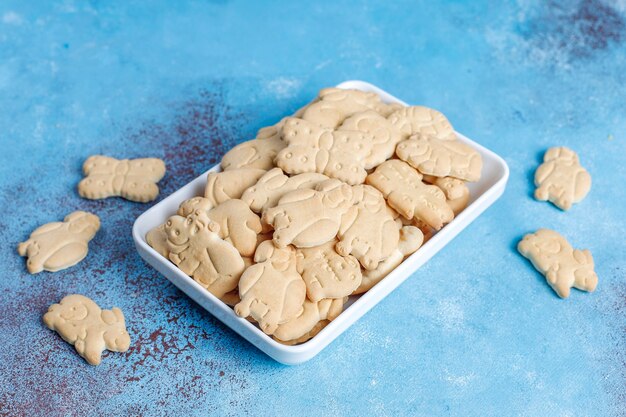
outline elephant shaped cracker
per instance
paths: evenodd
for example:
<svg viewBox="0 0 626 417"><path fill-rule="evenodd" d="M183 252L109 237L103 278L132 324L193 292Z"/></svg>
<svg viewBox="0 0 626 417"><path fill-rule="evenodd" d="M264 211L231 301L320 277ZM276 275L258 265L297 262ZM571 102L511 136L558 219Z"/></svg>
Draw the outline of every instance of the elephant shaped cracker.
<svg viewBox="0 0 626 417"><path fill-rule="evenodd" d="M209 219L208 215L202 211L186 217L175 215L169 218L165 225L165 231L168 239L169 259L185 273L214 295L220 298L237 287L238 281L245 267L243 259L235 247L219 237L219 225Z"/></svg>
<svg viewBox="0 0 626 417"><path fill-rule="evenodd" d="M335 299L326 299L315 302L305 299L302 311L298 316L287 322L278 326L273 334L274 338L284 342L300 338L308 333L321 321L332 321L342 312L344 303L344 298L339 298Z"/></svg>
<svg viewBox="0 0 626 417"><path fill-rule="evenodd" d="M372 110L384 115L388 114L391 109L395 109L383 103L377 94L358 90L331 88L327 88L320 91L318 97L318 101L312 103L301 112L301 118L317 125L327 128L333 129L340 125L344 120L353 114L369 110Z"/></svg>
<svg viewBox="0 0 626 417"><path fill-rule="evenodd" d="M57 332L64 340L73 345L78 353L91 365L97 365L101 363L101 355L105 349L116 352L126 352L130 345L130 337L126 329L125 319L121 310L115 307L110 310L103 310L92 300L82 295L74 294L65 297L57 304L51 305L43 317L44 324L50 329Z"/></svg>
<svg viewBox="0 0 626 417"><path fill-rule="evenodd" d="M239 199L245 190L256 183L260 177L264 175L266 171L262 169L252 168L238 168L220 172L212 172L208 174L204 197L208 199L214 207L225 201L232 199Z"/></svg>
<svg viewBox="0 0 626 417"><path fill-rule="evenodd" d="M30 274L35 274L44 270L54 272L73 266L85 258L88 252L88 242L93 238L100 227L100 221L97 216L83 211L75 211L65 217L63 222L53 222L41 226L31 233L29 239L18 245L18 254L28 257L27 268Z"/></svg>
<svg viewBox="0 0 626 417"><path fill-rule="evenodd" d="M585 198L591 187L591 177L587 171L580 165L578 155L573 151L565 147L552 147L544 154L544 163L539 166L535 174L535 184L537 188L535 192L535 199L542 201L550 201L562 210L567 210L571 208L572 204L580 201Z"/></svg>
<svg viewBox="0 0 626 417"><path fill-rule="evenodd" d="M119 160L111 157L96 155L88 158L83 165L83 172L86 177L78 184L78 191L81 197L92 199L100 199L115 196L119 196L128 200L139 202L146 202L153 201L159 195L159 190L156 184L165 174L166 169L163 161L156 158L147 158L127 160Z"/></svg>
<svg viewBox="0 0 626 417"><path fill-rule="evenodd" d="M401 131L405 139L412 135L417 134L433 136L440 140L445 140L452 141L456 139L456 135L452 126L446 117L439 111L422 106L413 106L409 107L403 107L395 111L388 116L388 120Z"/></svg>
<svg viewBox="0 0 626 417"><path fill-rule="evenodd" d="M276 207L270 208L263 213L262 220L274 228L273 240L276 245L281 248L291 244L301 248L318 246L335 238L340 227L342 217L352 205L352 187L335 179L331 179L319 183L314 190L306 189L293 191L283 196Z"/></svg>
<svg viewBox="0 0 626 417"><path fill-rule="evenodd" d="M241 300L235 307L235 313L242 318L250 316L259 323L260 328L268 335L273 334L280 324L290 321L301 313L306 295L306 286L296 268L296 254L293 247L278 248L270 241L265 241L259 245L255 254L255 264L246 269L239 282L239 293Z"/></svg>
<svg viewBox="0 0 626 417"><path fill-rule="evenodd" d="M570 294L570 289L574 287L580 290L591 292L595 290L598 282L598 278L594 270L594 262L590 251L573 249L564 237L552 230L540 228L537 232L525 235L518 245L518 251L525 257L529 259L535 268L545 276L548 283L561 298L567 298Z"/></svg>

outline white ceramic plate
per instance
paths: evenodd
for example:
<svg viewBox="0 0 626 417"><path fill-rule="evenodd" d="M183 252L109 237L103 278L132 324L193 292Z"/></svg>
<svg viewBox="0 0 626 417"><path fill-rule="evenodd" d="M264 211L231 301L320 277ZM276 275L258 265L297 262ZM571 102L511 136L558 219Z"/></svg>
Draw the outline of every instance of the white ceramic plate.
<svg viewBox="0 0 626 417"><path fill-rule="evenodd" d="M408 278L502 195L509 175L509 170L505 161L499 156L457 132L459 140L472 146L481 154L483 161L482 177L479 182L469 184L471 195L470 204L455 219L436 234L416 252L408 258L372 289L358 298L353 296L343 312L317 335L306 343L294 346L286 346L275 341L250 322L237 316L232 309L210 293L149 246L145 239L146 232L165 222L168 217L176 213L179 205L182 201L203 194L208 173L221 170L218 164L140 215L133 225L133 237L140 256L195 301L221 321L255 346L279 362L290 365L302 363L312 358ZM385 102L406 104L382 90L368 83L360 81L347 81L337 86L341 88L361 90L378 93Z"/></svg>

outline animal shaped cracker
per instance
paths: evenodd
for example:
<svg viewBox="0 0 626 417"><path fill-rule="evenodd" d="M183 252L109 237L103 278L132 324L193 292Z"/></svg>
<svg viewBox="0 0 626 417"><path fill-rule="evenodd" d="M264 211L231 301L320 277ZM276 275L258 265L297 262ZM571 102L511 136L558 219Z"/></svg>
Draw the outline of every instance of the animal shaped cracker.
<svg viewBox="0 0 626 417"><path fill-rule="evenodd" d="M296 255L293 247L278 248L270 241L265 241L259 245L255 254L255 264L246 269L239 282L239 293L242 300L235 307L235 313L242 318L250 316L258 322L261 329L268 335L272 335L279 325L290 321L301 313L306 295L306 286L296 267Z"/></svg>
<svg viewBox="0 0 626 417"><path fill-rule="evenodd" d="M245 190L256 183L261 176L265 174L265 170L253 168L237 168L224 171L218 173L214 172L208 174L207 182L204 195L211 203L214 206L231 199L239 199Z"/></svg>
<svg viewBox="0 0 626 417"><path fill-rule="evenodd" d="M390 114L388 118L390 122L398 128L406 138L412 135L417 134L433 136L440 140L447 140L451 141L457 139L453 127L445 116L439 111L422 106L413 106L409 107L403 107Z"/></svg>
<svg viewBox="0 0 626 417"><path fill-rule="evenodd" d="M300 338L311 331L319 322L325 320L332 321L342 312L344 301L342 297L337 299L326 299L315 302L305 299L302 311L298 316L287 322L278 326L273 334L274 338L283 341L288 341Z"/></svg>
<svg viewBox="0 0 626 417"><path fill-rule="evenodd" d="M539 166L535 174L535 184L537 188L535 192L535 197L537 200L544 201L548 200L558 207L563 210L567 210L571 208L572 204L580 201L585 198L591 187L591 177L587 171L580 165L578 155L573 151L565 147L553 147L548 150L544 156L544 163Z"/></svg>
<svg viewBox="0 0 626 417"><path fill-rule="evenodd" d="M83 165L83 172L86 177L78 183L78 192L81 197L89 199L100 199L117 196L136 202L146 202L153 201L159 195L159 190L156 184L165 174L166 169L163 161L156 158L129 159L121 160L106 156L96 155L88 158Z"/></svg>
<svg viewBox="0 0 626 417"><path fill-rule="evenodd" d="M471 147L457 140L441 140L434 136L422 135L417 134L397 145L396 150L397 156L424 174L440 177L450 176L467 181L478 181L481 175L482 165L482 159L479 153Z"/></svg>
<svg viewBox="0 0 626 417"><path fill-rule="evenodd" d="M535 268L545 276L548 283L561 298L567 298L570 294L570 289L574 287L580 290L592 292L597 286L598 278L594 270L594 262L590 251L573 249L564 237L552 230L546 229L540 229L536 232L525 235L518 245L518 251L525 257L529 259Z"/></svg>
<svg viewBox="0 0 626 417"><path fill-rule="evenodd" d="M65 297L57 304L51 305L43 317L44 324L50 329L55 331L67 342L73 345L78 353L91 365L97 365L101 363L101 355L105 349L116 352L126 352L130 345L130 337L126 329L125 319L121 310L116 307L110 310L103 310L92 300L82 295L74 294Z"/></svg>
<svg viewBox="0 0 626 417"><path fill-rule="evenodd" d="M338 298L350 295L361 283L361 272L359 264L356 258L350 255L342 256L335 251L336 240L332 240L319 246L297 250L297 267L306 285L308 299L314 302L327 298Z"/></svg>
<svg viewBox="0 0 626 417"><path fill-rule="evenodd" d="M378 264L377 268L373 270L364 270L361 283L353 294L362 294L370 289L384 278L401 263L407 257L419 249L423 242L424 236L420 229L414 226L403 226L400 230L400 237L398 246L387 259Z"/></svg>
<svg viewBox="0 0 626 417"><path fill-rule="evenodd" d="M198 196L183 201L181 202L177 211L177 214L181 216L186 217L197 211L202 211L206 213L210 212L210 210L214 208L214 204L207 198Z"/></svg>
<svg viewBox="0 0 626 417"><path fill-rule="evenodd" d="M263 221L274 227L273 241L279 248L292 244L299 248L318 246L335 238L340 227L342 217L352 205L352 187L337 180L331 179L319 183L314 190L306 189L293 191L283 196L276 207L267 209L262 216Z"/></svg>
<svg viewBox="0 0 626 417"><path fill-rule="evenodd" d="M469 189L464 181L451 177L437 177L424 175L423 180L428 183L438 186L445 194L447 201L455 216L467 207L470 197L470 193Z"/></svg>
<svg viewBox="0 0 626 417"><path fill-rule="evenodd" d="M221 162L222 169L226 171L234 169L245 168L268 170L274 166L273 161L278 152L286 146L277 132L275 134L265 138L256 138L238 145L233 148L224 155Z"/></svg>
<svg viewBox="0 0 626 417"><path fill-rule="evenodd" d="M167 243L167 234L165 231L165 224L162 224L150 230L146 235L146 242L162 256L169 259L169 249Z"/></svg>
<svg viewBox="0 0 626 417"><path fill-rule="evenodd" d="M367 177L367 183L373 186L383 193L389 205L405 218L418 220L439 231L444 224L450 222L454 216L452 209L447 205L445 196L439 187L422 183L422 175L406 163L400 160L389 160L377 167L375 171Z"/></svg>
<svg viewBox="0 0 626 417"><path fill-rule="evenodd" d="M336 245L336 249L339 254L346 256L350 254L354 255L365 269L375 269L379 262L387 258L397 246L399 237L398 229L394 219L394 213L387 205L383 196L380 191L368 185L353 186L353 200L354 204L342 218L342 222L338 234L340 242Z"/></svg>
<svg viewBox="0 0 626 417"><path fill-rule="evenodd" d="M238 281L245 267L243 259L235 247L220 238L219 233L220 225L210 220L207 214L203 212L198 212L186 217L175 215L169 218L165 225L165 230L168 239L169 259L183 271L215 296L220 298L237 287Z"/></svg>
<svg viewBox="0 0 626 417"><path fill-rule="evenodd" d="M309 121L320 126L333 129L340 125L344 120L353 114L369 110L373 110L384 115L388 110L387 104L383 103L378 95L357 90L353 90L334 88L327 88L320 91L318 97L318 101L311 104L302 112L302 119Z"/></svg>
<svg viewBox="0 0 626 417"><path fill-rule="evenodd" d="M44 270L52 272L58 271L72 266L84 259L88 252L88 242L93 238L100 227L100 221L97 216L83 211L75 211L65 217L63 222L54 222L42 225L32 232L29 239L18 245L18 253L28 258L26 263L29 273L35 274Z"/></svg>
<svg viewBox="0 0 626 417"><path fill-rule="evenodd" d="M311 330L299 338L287 341L283 341L274 337L274 340L282 344L291 346L301 344L306 342L314 337L331 322L327 320L323 320L315 324Z"/></svg>
<svg viewBox="0 0 626 417"><path fill-rule="evenodd" d="M311 189L321 182L327 180L327 176L316 173L306 173L289 177L279 168L273 168L263 175L256 184L246 190L240 198L249 205L250 209L257 213L261 213L268 208L275 207L281 197L289 192L300 189Z"/></svg>

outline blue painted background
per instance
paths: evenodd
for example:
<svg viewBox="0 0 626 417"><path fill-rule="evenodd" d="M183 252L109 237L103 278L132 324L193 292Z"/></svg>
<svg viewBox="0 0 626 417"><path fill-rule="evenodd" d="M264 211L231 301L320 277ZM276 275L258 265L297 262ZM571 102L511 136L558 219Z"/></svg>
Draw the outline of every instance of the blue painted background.
<svg viewBox="0 0 626 417"><path fill-rule="evenodd" d="M626 2L622 1L503 1L333 2L128 1L0 1L0 260L0 415L285 415L626 416L626 254L624 213L626 197ZM89 202L75 193L84 159L95 152L121 157L164 157L169 171L160 186L165 197L218 161L227 149L310 100L319 89L349 79L364 79L407 101L442 109L458 130L504 156L512 171L506 194L422 269L313 360L299 367L280 366L219 323L140 259L131 242L131 224L149 206L116 199ZM133 345L127 354L107 354L100 367L91 367L40 321L48 305L73 292L88 294L104 307L120 306L126 314ZM600 282L595 294L574 291L569 300L559 300L541 277L514 249L521 236L540 227L555 228L576 247L592 249ZM63 272L29 275L15 248L37 225L59 219L76 208L98 213L103 223L84 262ZM532 175L545 149L558 144L575 148L594 180L589 197L566 213L532 199Z"/></svg>

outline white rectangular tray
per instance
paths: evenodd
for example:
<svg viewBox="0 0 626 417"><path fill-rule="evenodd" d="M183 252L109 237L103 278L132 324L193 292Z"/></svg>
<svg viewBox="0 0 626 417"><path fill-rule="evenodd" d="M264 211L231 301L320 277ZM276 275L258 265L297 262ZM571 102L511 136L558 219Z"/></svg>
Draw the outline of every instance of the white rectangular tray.
<svg viewBox="0 0 626 417"><path fill-rule="evenodd" d="M483 164L482 176L479 182L469 184L471 195L470 204L455 219L436 234L415 253L408 258L372 289L359 297L353 297L343 312L317 335L306 343L294 346L286 346L275 341L250 322L237 316L232 309L210 293L149 246L145 239L146 232L163 223L176 212L180 203L185 200L203 194L208 173L221 170L218 164L139 216L133 226L133 237L140 256L196 302L244 338L278 362L291 365L303 363L313 357L408 278L502 195L509 175L509 170L505 161L499 156L457 132L458 139L474 147L482 156ZM382 90L368 83L360 81L347 81L337 86L341 88L352 89L374 92L380 95L384 102L406 104Z"/></svg>

